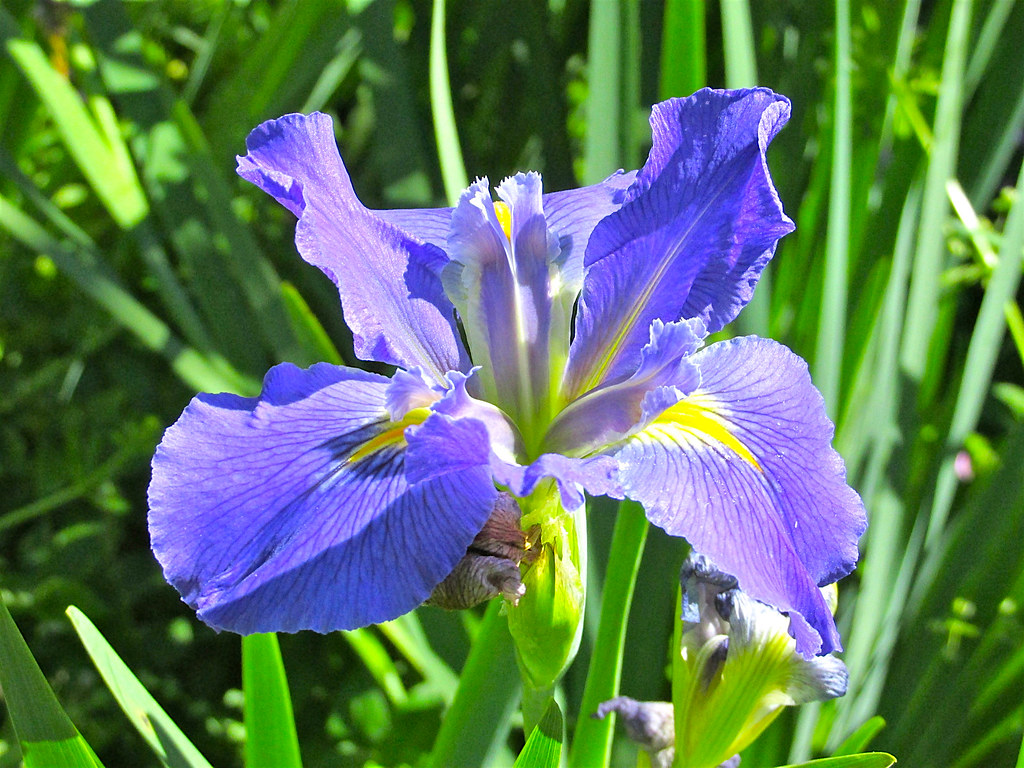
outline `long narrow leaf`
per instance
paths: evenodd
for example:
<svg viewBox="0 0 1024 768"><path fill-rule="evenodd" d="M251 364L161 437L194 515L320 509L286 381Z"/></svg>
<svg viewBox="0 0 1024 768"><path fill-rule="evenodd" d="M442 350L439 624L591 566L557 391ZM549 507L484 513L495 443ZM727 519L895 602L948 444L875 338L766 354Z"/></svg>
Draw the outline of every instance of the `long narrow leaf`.
<svg viewBox="0 0 1024 768"><path fill-rule="evenodd" d="M564 738L564 721L557 702L552 698L538 725L534 728L515 763L515 768L559 768Z"/></svg>
<svg viewBox="0 0 1024 768"><path fill-rule="evenodd" d="M659 95L661 99L688 95L706 86L705 0L667 0L665 5L660 68Z"/></svg>
<svg viewBox="0 0 1024 768"><path fill-rule="evenodd" d="M244 698L244 714L246 731L245 754L245 768L301 768L300 752L285 671L276 634L271 633L242 636L242 667Z"/></svg>
<svg viewBox="0 0 1024 768"><path fill-rule="evenodd" d="M620 4L616 2L598 2L591 7L588 43L589 54L587 75L589 83L586 106L587 123L584 152L584 183L595 183L607 176L609 172L624 165L621 151L622 129L621 123L622 109L621 53L622 39Z"/></svg>
<svg viewBox="0 0 1024 768"><path fill-rule="evenodd" d="M513 645L505 617L500 614L500 601L492 601L474 640L470 654L462 671L456 697L446 714L427 764L433 768L462 765L490 765L503 748L511 718L519 702L521 683L514 659Z"/></svg>
<svg viewBox="0 0 1024 768"><path fill-rule="evenodd" d="M591 659L581 706L581 716L577 723L569 763L572 768L595 768L609 765L615 716L597 720L590 718L600 703L618 696L626 632L636 579L648 529L648 523L642 508L636 502L622 502L619 507L608 562L602 598L599 628Z"/></svg>
<svg viewBox="0 0 1024 768"><path fill-rule="evenodd" d="M430 89L435 135L447 199L450 204L455 204L463 190L469 186L455 122L448 68L445 27L446 18L445 0L434 0L431 21L430 70Z"/></svg>
<svg viewBox="0 0 1024 768"><path fill-rule="evenodd" d="M850 4L848 0L836 0L835 63L835 97L833 115L832 159L824 286L814 365L815 382L823 396L827 412L834 417L838 407L846 322L852 162L852 120Z"/></svg>
<svg viewBox="0 0 1024 768"><path fill-rule="evenodd" d="M21 748L25 768L103 768L98 759L62 709L18 629L5 604L0 601L0 684Z"/></svg>
<svg viewBox="0 0 1024 768"><path fill-rule="evenodd" d="M949 208L946 193L946 182L953 176L961 122L962 96L962 83L972 6L971 0L954 0L945 49L931 150L925 183L921 217L907 312L908 316L901 355L902 368L914 382L922 382L928 362L929 347L938 314L939 290L939 275L943 265L944 242L943 227Z"/></svg>
<svg viewBox="0 0 1024 768"><path fill-rule="evenodd" d="M1021 279L1022 261L1020 256L1024 243L1024 206L1018 201L1007 220L1000 260L986 291L967 353L963 376L946 442L946 453L939 471L930 514L926 546L931 545L941 533L953 502L957 481L954 465L954 452L960 449L966 436L977 424L985 398L988 392L1005 328L1005 307L1016 294ZM1024 199L1024 165L1022 165L1017 182L1017 201ZM930 564L932 568L938 567L938 563L933 560ZM929 570L925 569L926 582Z"/></svg>
<svg viewBox="0 0 1024 768"><path fill-rule="evenodd" d="M144 218L148 211L148 204L130 162L126 162L127 151L119 134L115 136L103 131L72 85L56 71L39 45L33 41L20 38L16 22L0 7L0 36L8 53L21 70L52 117L71 155L116 222L123 228L130 228Z"/></svg>
<svg viewBox="0 0 1024 768"><path fill-rule="evenodd" d="M77 607L69 606L66 612L75 630L102 678L133 726L146 741L162 764L168 768L210 768L210 764L199 752L138 680L88 618Z"/></svg>
<svg viewBox="0 0 1024 768"><path fill-rule="evenodd" d="M831 757L814 760L792 765L782 766L778 768L888 768L896 763L896 758L889 754L876 752L856 755Z"/></svg>

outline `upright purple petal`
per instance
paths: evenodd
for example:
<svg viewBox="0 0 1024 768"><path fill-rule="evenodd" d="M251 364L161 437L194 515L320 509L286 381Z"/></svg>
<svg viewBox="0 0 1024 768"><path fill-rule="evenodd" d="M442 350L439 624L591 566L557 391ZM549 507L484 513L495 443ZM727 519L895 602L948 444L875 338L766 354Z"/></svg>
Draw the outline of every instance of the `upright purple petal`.
<svg viewBox="0 0 1024 768"><path fill-rule="evenodd" d="M356 353L362 358L408 367L419 366L439 382L446 371L459 369L464 361L450 303L442 288L438 274L446 258L436 245L431 245L445 213L428 212L396 219L407 225L423 224L425 235L418 237L396 226L385 217L364 207L358 200L337 150L330 116L318 113L307 116L294 114L260 124L247 138L248 155L238 158L238 173L271 195L300 218L296 230L296 243L302 258L324 271L338 286L346 321L354 335Z"/></svg>
<svg viewBox="0 0 1024 768"><path fill-rule="evenodd" d="M374 213L378 216L414 238L434 246L443 252L446 246L453 208L422 209L375 209ZM442 262L447 262L446 255Z"/></svg>
<svg viewBox="0 0 1024 768"><path fill-rule="evenodd" d="M745 91L713 91L705 89L685 99L674 99L655 106L651 120L655 140L650 158L627 193L627 203L597 224L586 251L586 272L570 360L562 388L569 400L603 383L621 380L635 371L652 319L672 322L687 318L701 318L711 333L727 324L749 300L759 275L773 254L778 239L793 229L792 222L784 215L764 159L767 146L789 117L789 101L765 89Z"/></svg>
<svg viewBox="0 0 1024 768"><path fill-rule="evenodd" d="M543 208L548 227L557 235L559 241L561 273L565 291L575 300L583 284L585 250L590 237L598 222L621 207L626 198L626 192L637 176L637 171L624 172L620 170L598 183L581 188L548 193L543 196Z"/></svg>
<svg viewBox="0 0 1024 768"><path fill-rule="evenodd" d="M432 419L420 411L407 414L405 422L392 422L383 405L390 380L360 371L321 364L304 371L286 363L269 371L259 398L200 394L166 433L153 460L149 519L153 548L167 578L204 621L214 627L244 633L311 629L322 632L351 628L393 618L416 607L455 566L488 517L496 496L488 467L489 451L485 429L468 419L448 428L447 441L427 429ZM414 448L422 432L428 448Z"/></svg>
<svg viewBox="0 0 1024 768"><path fill-rule="evenodd" d="M697 369L689 359L702 345L706 333L700 320L696 319L666 325L657 320L652 323L649 333L650 342L641 350L641 361L635 373L625 381L599 388L570 403L552 423L545 438L545 449L576 456L583 455L624 438L644 425L645 408L654 405L650 400L664 394L664 401L656 410L656 415L698 386L700 378Z"/></svg>
<svg viewBox="0 0 1024 768"><path fill-rule="evenodd" d="M620 463L619 476L627 496L642 502L651 521L673 534L686 537L695 549L738 578L742 590L789 613L801 653L827 652L840 647L832 616L818 588L851 572L857 559L857 539L867 526L861 499L846 483L843 461L830 445L834 430L824 411L822 398L812 385L804 362L783 346L768 340L747 337L714 344L691 358L701 373L701 386L630 439L616 455Z"/></svg>
<svg viewBox="0 0 1024 768"><path fill-rule="evenodd" d="M531 420L546 418L550 391L552 346L561 342L564 351L568 329L568 317L558 324L549 285L559 247L548 231L542 207L541 176L531 172L506 179L497 190L509 219L501 221L485 179L479 179L464 192L454 212L448 245L451 261L444 272L444 285L461 316L475 364L482 366L480 374L484 393L527 430Z"/></svg>

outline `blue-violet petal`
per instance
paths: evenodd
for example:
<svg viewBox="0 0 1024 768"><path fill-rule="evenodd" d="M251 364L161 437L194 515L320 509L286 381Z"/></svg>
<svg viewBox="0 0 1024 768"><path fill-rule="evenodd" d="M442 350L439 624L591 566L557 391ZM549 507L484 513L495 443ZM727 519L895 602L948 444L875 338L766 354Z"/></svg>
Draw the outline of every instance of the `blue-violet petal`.
<svg viewBox="0 0 1024 768"><path fill-rule="evenodd" d="M387 378L321 363L305 371L285 363L269 371L259 398L199 394L165 435L153 460L149 519L153 548L167 578L205 623L247 635L254 632L349 629L397 617L419 605L456 565L490 514L496 495L487 465L490 453L485 429L471 419L433 429L430 422L439 417L412 410L401 423L392 422L384 408Z"/></svg>
<svg viewBox="0 0 1024 768"><path fill-rule="evenodd" d="M439 382L446 371L464 368L466 361L454 323L453 310L441 286L439 272L447 256L436 246L396 226L359 203L337 149L330 117L319 112L307 116L294 114L263 123L251 132L246 141L248 154L238 158L238 174L263 189L300 218L296 230L296 246L304 259L324 271L338 287L346 321L353 333L356 353L361 358L408 367L419 366ZM444 213L427 212L422 220L432 222Z"/></svg>
<svg viewBox="0 0 1024 768"><path fill-rule="evenodd" d="M765 155L768 144L788 119L790 102L766 89L743 91L714 91L706 89L684 99L674 99L655 106L651 118L654 142L650 157L627 192L627 203L596 225L585 255L586 272L563 394L569 401L603 383L621 381L635 371L653 319L669 322L700 317L711 333L727 324L750 299L758 277L773 254L778 239L793 229L792 222L785 216L768 172Z"/></svg>
<svg viewBox="0 0 1024 768"><path fill-rule="evenodd" d="M834 428L825 413L822 398L811 383L805 362L780 344L764 339L746 337L714 344L692 356L701 374L701 386L629 439L616 454L620 464L619 476L627 496L643 503L650 520L672 534L686 537L695 549L738 578L743 591L788 613L799 650L805 654L837 650L840 646L833 619L818 587L837 580L855 568L858 538L867 524L860 497L846 483L843 462L831 445Z"/></svg>

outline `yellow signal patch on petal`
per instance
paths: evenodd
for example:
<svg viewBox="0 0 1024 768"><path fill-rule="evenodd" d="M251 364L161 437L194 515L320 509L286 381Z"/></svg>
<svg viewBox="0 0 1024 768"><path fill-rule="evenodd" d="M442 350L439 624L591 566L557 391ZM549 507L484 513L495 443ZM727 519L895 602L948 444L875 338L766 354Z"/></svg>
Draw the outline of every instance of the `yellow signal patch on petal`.
<svg viewBox="0 0 1024 768"><path fill-rule="evenodd" d="M428 408L416 408L407 412L401 420L394 422L384 431L369 440L351 454L346 460L348 464L357 462L389 446L400 444L404 446L406 442L404 435L406 429L410 426L423 423L430 414Z"/></svg>
<svg viewBox="0 0 1024 768"><path fill-rule="evenodd" d="M512 221L511 220L511 212L510 207L504 202L498 201L494 203L494 208L497 219L503 230L507 239L511 241L512 237L511 230Z"/></svg>
<svg viewBox="0 0 1024 768"><path fill-rule="evenodd" d="M640 433L670 439L678 439L678 431L682 432L689 438L694 438L705 444L720 444L731 450L759 472L763 471L757 459L749 449L730 431L728 422L717 413L716 402L711 398L699 395L691 395L668 408Z"/></svg>

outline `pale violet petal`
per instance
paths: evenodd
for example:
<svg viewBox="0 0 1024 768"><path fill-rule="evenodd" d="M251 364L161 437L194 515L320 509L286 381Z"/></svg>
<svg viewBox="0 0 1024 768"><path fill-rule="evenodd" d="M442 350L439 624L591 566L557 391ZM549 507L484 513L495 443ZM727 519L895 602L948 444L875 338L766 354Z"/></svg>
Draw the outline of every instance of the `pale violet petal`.
<svg viewBox="0 0 1024 768"><path fill-rule="evenodd" d="M353 332L356 354L362 358L408 367L419 366L439 382L446 371L462 368L466 361L454 323L453 309L442 288L438 274L445 257L438 247L401 229L359 203L335 142L331 117L316 112L310 116L294 114L261 124L247 137L247 155L238 158L238 174L270 194L300 218L296 230L296 246L304 259L324 271L338 287L346 322Z"/></svg>

